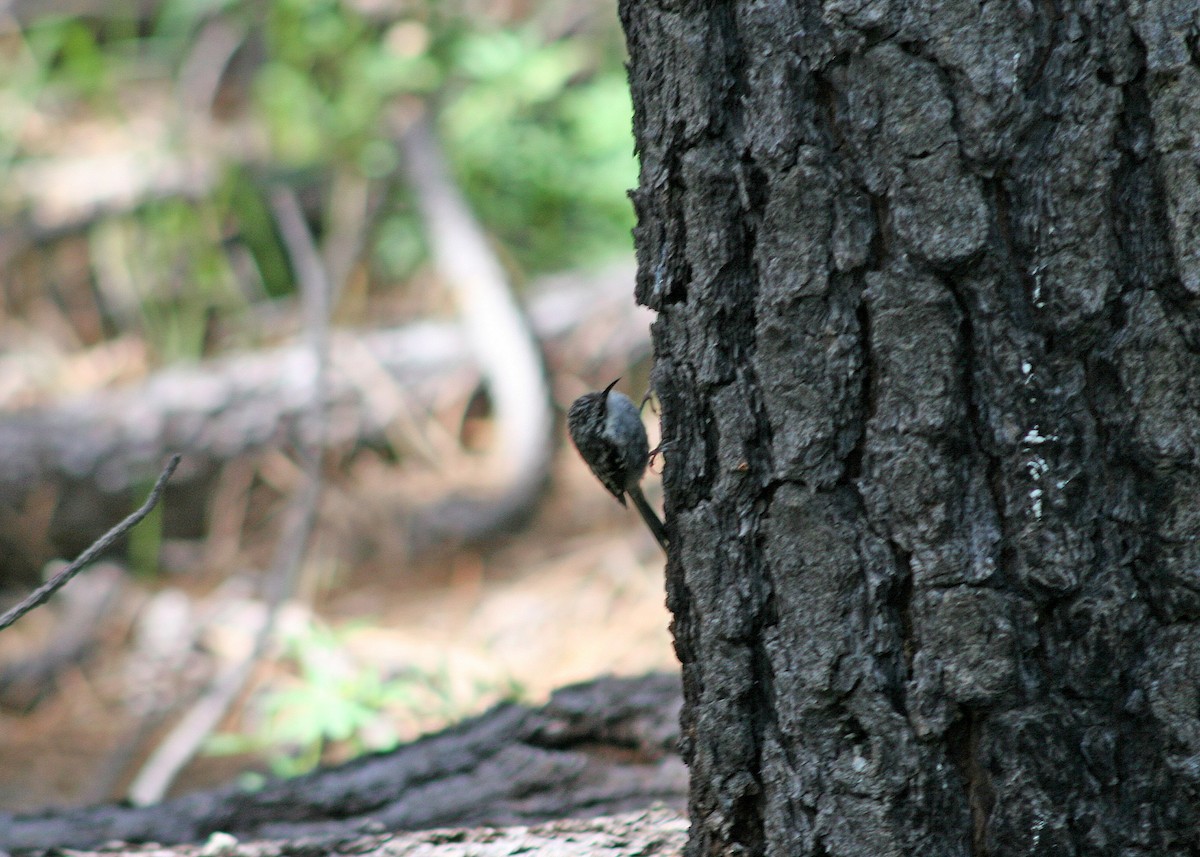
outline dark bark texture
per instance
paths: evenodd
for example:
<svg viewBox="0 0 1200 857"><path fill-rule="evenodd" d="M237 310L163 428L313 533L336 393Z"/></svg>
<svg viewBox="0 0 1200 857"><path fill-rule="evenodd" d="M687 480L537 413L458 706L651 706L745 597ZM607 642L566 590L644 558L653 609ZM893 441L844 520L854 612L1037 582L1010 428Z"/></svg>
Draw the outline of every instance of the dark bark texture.
<svg viewBox="0 0 1200 857"><path fill-rule="evenodd" d="M671 541L667 586L684 678L683 749L691 770L691 855L1179 855L1200 853L1200 54L1200 12L1193 0L1062 2L935 0L622 0L642 174L636 202L639 300L657 311L655 388L662 401L667 525Z"/></svg>

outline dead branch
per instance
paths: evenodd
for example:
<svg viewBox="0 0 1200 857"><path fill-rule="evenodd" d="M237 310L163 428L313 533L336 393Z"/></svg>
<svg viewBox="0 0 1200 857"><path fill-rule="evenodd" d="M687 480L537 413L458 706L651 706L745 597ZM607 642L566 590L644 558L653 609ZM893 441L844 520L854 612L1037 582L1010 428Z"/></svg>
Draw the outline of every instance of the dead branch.
<svg viewBox="0 0 1200 857"><path fill-rule="evenodd" d="M181 459L181 454L174 454L162 472L146 500L140 507L98 539L77 558L18 604L0 617L0 632L8 627L24 615L45 602L84 568L93 562L117 540L127 533L150 513L159 501L169 479L176 469Z"/></svg>
<svg viewBox="0 0 1200 857"><path fill-rule="evenodd" d="M63 608L55 620L55 630L45 647L24 657L4 664L0 669L0 707L23 712L30 712L56 689L60 676L69 669L81 664L97 651L102 631L116 608L128 576L124 569L109 563L92 564L89 574L77 579L72 587L62 590L60 602Z"/></svg>

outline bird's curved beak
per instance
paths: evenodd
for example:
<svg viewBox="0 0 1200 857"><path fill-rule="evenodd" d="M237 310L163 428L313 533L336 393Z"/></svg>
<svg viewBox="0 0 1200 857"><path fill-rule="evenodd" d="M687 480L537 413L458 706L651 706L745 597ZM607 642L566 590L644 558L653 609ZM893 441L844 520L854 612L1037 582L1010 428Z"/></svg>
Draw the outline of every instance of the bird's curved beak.
<svg viewBox="0 0 1200 857"><path fill-rule="evenodd" d="M617 383L621 380L620 376L608 385L604 389L604 393L607 395Z"/></svg>

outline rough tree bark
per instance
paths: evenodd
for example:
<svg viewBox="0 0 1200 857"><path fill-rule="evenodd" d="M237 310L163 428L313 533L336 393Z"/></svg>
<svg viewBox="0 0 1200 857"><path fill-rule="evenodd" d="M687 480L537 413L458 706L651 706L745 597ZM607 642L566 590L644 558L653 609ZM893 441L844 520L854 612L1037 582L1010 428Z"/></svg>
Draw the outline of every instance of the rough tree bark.
<svg viewBox="0 0 1200 857"><path fill-rule="evenodd" d="M1196 854L1200 848L1200 254L1200 12L1191 0L1060 2L937 0L622 0L642 174L636 193L639 300L657 311L655 388L662 402L667 525L672 539L666 587L684 676L683 750L691 769L691 854L856 855Z"/></svg>

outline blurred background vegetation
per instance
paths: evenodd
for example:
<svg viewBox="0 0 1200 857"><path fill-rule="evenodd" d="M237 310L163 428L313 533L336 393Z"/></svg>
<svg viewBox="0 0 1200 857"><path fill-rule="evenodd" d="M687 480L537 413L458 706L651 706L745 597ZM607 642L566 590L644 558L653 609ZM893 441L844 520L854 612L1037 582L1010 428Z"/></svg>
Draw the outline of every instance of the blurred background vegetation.
<svg viewBox="0 0 1200 857"><path fill-rule="evenodd" d="M400 325L431 314L453 315L429 271L424 231L404 179L399 128L421 110L434 116L446 159L517 288L547 272L593 267L630 254L633 214L625 192L637 183L622 39L612 0L9 0L0 10L0 414L145 376L162 366L291 340L302 327L292 261L270 206L270 190L283 184L295 191L333 283L333 323L349 329ZM377 553L351 567L319 568L298 598L311 610L284 623L276 658L259 669L253 689L208 746L213 753L267 754L258 769L289 773L395 743L525 689L536 695L555 683L605 670L638 671L670 663L657 548L643 535L635 550L619 532L563 550L527 545L440 559L437 569L406 569L397 606L397 558ZM116 797L153 744L171 706L195 696L225 649L250 646L246 591L231 572L254 568L255 526L276 537L279 514L248 499L251 485L287 495L295 462L268 454L247 469L233 464L219 478L213 495L242 513L237 551L209 545L188 555L209 569L186 578L160 574L166 542L153 518L132 542L128 560L142 571L139 590L108 610L100 642L76 675L87 688L52 698L38 688L13 712L0 700L1 808ZM0 640L0 654L26 658L57 636L57 614L44 609ZM573 519L630 521L583 473L590 504ZM182 643L163 638L164 629L206 627ZM360 483L387 480L358 461L351 464ZM192 777L191 788L229 776L219 768ZM329 505L353 505L353 490L343 485ZM79 776L92 756L97 773ZM561 524L547 531L561 543Z"/></svg>
<svg viewBox="0 0 1200 857"><path fill-rule="evenodd" d="M455 174L518 283L540 273L595 263L629 250L632 215L625 193L636 181L621 38L612 4L580 1L531 3L470 0L91 0L17 0L0 19L0 201L0 215L11 227L0 245L5 322L24 314L47 286L74 273L89 278L100 310L92 319L71 319L74 334L86 341L136 330L161 362L198 357L223 336L246 341L256 326L238 320L248 309L292 294L294 280L266 203L269 183L283 180L300 191L317 238L345 242L335 274L350 291L338 302L342 322L368 317L371 296L410 281L426 260L421 229L397 173L400 163L395 116L423 103L435 108L442 142ZM46 272L29 258L66 241L72 258ZM88 303L78 296L62 295L64 304Z"/></svg>

